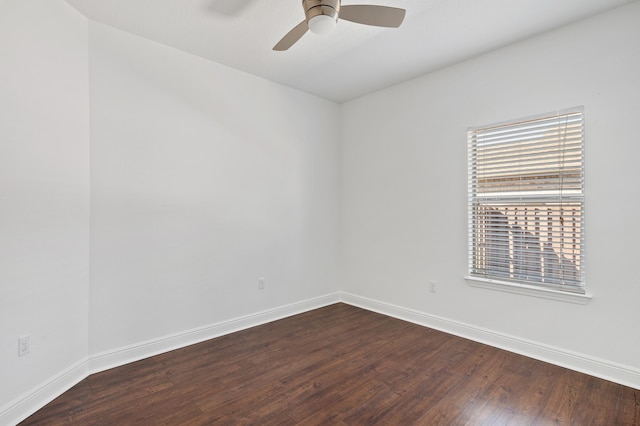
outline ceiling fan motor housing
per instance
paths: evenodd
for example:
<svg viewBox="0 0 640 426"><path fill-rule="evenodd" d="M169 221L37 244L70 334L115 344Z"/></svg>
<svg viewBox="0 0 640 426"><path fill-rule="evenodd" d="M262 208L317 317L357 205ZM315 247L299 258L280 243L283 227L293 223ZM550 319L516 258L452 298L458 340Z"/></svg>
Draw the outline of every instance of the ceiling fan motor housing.
<svg viewBox="0 0 640 426"><path fill-rule="evenodd" d="M318 31L314 31L314 27L312 20L316 22L327 21L334 27L338 19L340 7L340 0L302 0L303 7L305 12L306 19L309 24L309 28L314 32L324 32L321 26ZM333 24L328 18L333 19ZM330 30L328 26L326 30Z"/></svg>

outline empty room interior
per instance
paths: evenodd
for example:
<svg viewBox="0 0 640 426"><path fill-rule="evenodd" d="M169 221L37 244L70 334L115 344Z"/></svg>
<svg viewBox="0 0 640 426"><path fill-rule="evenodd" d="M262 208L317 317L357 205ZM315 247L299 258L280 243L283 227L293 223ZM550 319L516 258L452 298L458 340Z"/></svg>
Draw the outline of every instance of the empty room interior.
<svg viewBox="0 0 640 426"><path fill-rule="evenodd" d="M634 267L640 256L637 201L640 140L635 125L640 115L640 0L503 1L437 0L309 1L209 0L0 0L0 425L15 425L49 409L60 417L39 424L640 424L640 291ZM611 423L575 406L578 402L618 417ZM546 130L539 141L529 134L539 123ZM131 399L108 402L119 391ZM184 403L168 404L181 392Z"/></svg>

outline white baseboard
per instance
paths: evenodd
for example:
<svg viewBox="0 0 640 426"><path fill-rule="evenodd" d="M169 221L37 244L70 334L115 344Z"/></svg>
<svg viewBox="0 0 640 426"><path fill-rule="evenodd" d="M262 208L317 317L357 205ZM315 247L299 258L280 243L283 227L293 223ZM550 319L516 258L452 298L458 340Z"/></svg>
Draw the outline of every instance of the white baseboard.
<svg viewBox="0 0 640 426"><path fill-rule="evenodd" d="M89 375L173 350L181 348L217 337L253 327L332 304L340 301L340 293L330 294L278 307L194 329L116 349L89 356Z"/></svg>
<svg viewBox="0 0 640 426"><path fill-rule="evenodd" d="M634 388L640 390L640 370L629 366L621 365L608 361L550 346L471 325L451 320L437 316L348 293L341 292L341 301L348 304L458 336L529 357Z"/></svg>
<svg viewBox="0 0 640 426"><path fill-rule="evenodd" d="M49 380L45 382L0 408L0 425L15 425L22 421L39 409L55 399L85 378L88 374L87 361L83 359L53 377Z"/></svg>
<svg viewBox="0 0 640 426"><path fill-rule="evenodd" d="M39 386L26 393L20 397L0 408L0 425L16 425L81 381L89 375L183 347L198 343L217 337L263 324L336 303L340 301L340 293L336 292L326 295L282 306L198 328L129 346L103 352L89 357L78 362Z"/></svg>
<svg viewBox="0 0 640 426"><path fill-rule="evenodd" d="M341 302L431 328L564 367L640 390L640 370L523 339L387 303L343 292L338 292L306 300L206 326L97 354L80 361L20 397L0 408L0 425L15 425L29 416L91 374L224 335L336 303Z"/></svg>

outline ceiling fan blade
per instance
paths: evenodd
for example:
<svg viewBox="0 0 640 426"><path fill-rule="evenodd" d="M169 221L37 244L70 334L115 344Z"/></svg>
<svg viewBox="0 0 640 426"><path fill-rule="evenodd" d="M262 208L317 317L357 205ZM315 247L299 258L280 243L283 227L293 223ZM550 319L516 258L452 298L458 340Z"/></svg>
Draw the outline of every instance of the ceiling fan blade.
<svg viewBox="0 0 640 426"><path fill-rule="evenodd" d="M382 27L396 28L400 26L404 19L406 11L403 9L391 7L374 5L348 5L340 7L339 18L356 23Z"/></svg>
<svg viewBox="0 0 640 426"><path fill-rule="evenodd" d="M306 19L296 26L279 41L273 48L274 51L283 51L288 49L300 39L308 30L308 25Z"/></svg>

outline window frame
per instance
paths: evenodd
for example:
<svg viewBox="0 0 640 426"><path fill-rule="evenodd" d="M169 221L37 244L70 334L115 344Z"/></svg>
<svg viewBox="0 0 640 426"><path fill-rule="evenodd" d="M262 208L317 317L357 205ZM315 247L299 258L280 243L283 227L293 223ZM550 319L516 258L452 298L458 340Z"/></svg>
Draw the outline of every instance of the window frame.
<svg viewBox="0 0 640 426"><path fill-rule="evenodd" d="M584 167L585 163L584 107L575 107L569 109L482 126L470 127L467 133L468 156L467 160L468 170L468 210L467 214L468 224L468 269L465 278L471 286L503 291L583 304L588 302L592 296L587 292L585 276L585 235L584 231L585 215ZM502 242L510 240L510 256L505 257L511 272L507 274L490 273L490 267L478 268L480 245L478 218L485 219L489 216L477 213L477 208L493 204L487 202L487 192L479 195L478 166L478 138L485 132L494 132L505 128L520 131L532 123L557 120L571 116L579 116L580 134L579 144L580 152L580 161L579 192L572 191L570 195L563 196L564 180L560 184L560 189L541 196L539 191L534 197L535 190L517 189L508 194L491 194L491 200L506 206L505 210L536 200L541 203L549 203L560 202L560 209L563 202L579 203L579 263L575 261L578 278L573 280L569 286L564 283L546 283L542 269L537 270L539 276L519 280L514 272L516 259L514 243L515 235L510 229L513 225L501 226ZM538 249L520 248L519 254L542 256L542 233L538 233ZM516 177L526 179L525 167L518 165ZM561 177L565 171L564 158L558 168ZM562 224L562 239L566 233L563 216L560 220ZM515 147L518 143L505 142L504 146ZM562 153L563 157L568 148L564 146L557 151ZM536 148L545 142L535 140ZM564 256L564 251L560 251L560 256ZM487 230L483 235L486 241ZM553 255L558 255L554 248ZM563 145L567 139L562 139ZM521 157L518 153L518 163ZM510 176L504 182L514 177Z"/></svg>

